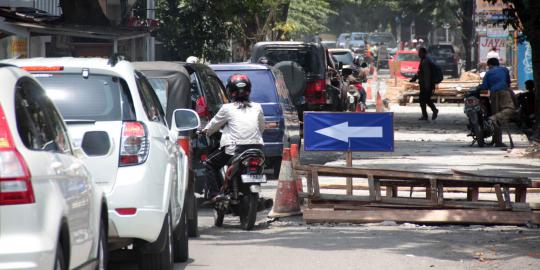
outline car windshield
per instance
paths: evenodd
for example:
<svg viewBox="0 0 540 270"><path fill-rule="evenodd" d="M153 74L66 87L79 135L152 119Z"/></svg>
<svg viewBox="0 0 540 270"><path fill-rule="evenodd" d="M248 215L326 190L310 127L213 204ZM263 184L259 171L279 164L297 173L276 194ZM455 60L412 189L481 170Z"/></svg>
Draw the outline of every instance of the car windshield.
<svg viewBox="0 0 540 270"><path fill-rule="evenodd" d="M148 78L148 80L155 92L163 108L165 109L167 104L167 91L168 83L166 79L158 78Z"/></svg>
<svg viewBox="0 0 540 270"><path fill-rule="evenodd" d="M350 34L341 34L338 39L341 41L343 41L347 38L350 37Z"/></svg>
<svg viewBox="0 0 540 270"><path fill-rule="evenodd" d="M135 116L132 103L126 95L128 92L126 82L116 77L105 75L91 75L87 78L83 78L80 74L73 74L63 73L61 74L34 74L45 88L47 94L58 108L64 119L69 120L113 121L134 120Z"/></svg>
<svg viewBox="0 0 540 270"><path fill-rule="evenodd" d="M373 35L371 36L370 36L369 40L371 44L377 43L383 43L388 46L390 47L394 47L395 46L395 42L393 36L389 35Z"/></svg>
<svg viewBox="0 0 540 270"><path fill-rule="evenodd" d="M234 74L246 74L250 80L252 84L252 89L250 97L251 100L258 103L273 103L278 102L276 91L276 86L273 79L272 74L270 70L251 70L229 71L222 71L216 70L217 75L224 84L226 84L229 77Z"/></svg>
<svg viewBox="0 0 540 270"><path fill-rule="evenodd" d="M447 56L452 55L454 54L453 49L448 47L440 47L438 48L433 48L431 49L431 53L435 55L443 55Z"/></svg>
<svg viewBox="0 0 540 270"><path fill-rule="evenodd" d="M332 52L331 54L340 62L341 62L345 65L352 65L353 61L353 57L351 53L349 52Z"/></svg>
<svg viewBox="0 0 540 270"><path fill-rule="evenodd" d="M316 71L318 65L313 61L314 59L309 52L310 48L294 49L276 49L268 48L265 52L265 56L274 64L278 63L282 61L294 61L302 66L306 73L312 73Z"/></svg>
<svg viewBox="0 0 540 270"><path fill-rule="evenodd" d="M399 54L397 58L398 61L420 61L420 59L418 55L413 53L410 53L406 54Z"/></svg>
<svg viewBox="0 0 540 270"><path fill-rule="evenodd" d="M364 40L364 35L362 34L353 34L352 37L353 40Z"/></svg>

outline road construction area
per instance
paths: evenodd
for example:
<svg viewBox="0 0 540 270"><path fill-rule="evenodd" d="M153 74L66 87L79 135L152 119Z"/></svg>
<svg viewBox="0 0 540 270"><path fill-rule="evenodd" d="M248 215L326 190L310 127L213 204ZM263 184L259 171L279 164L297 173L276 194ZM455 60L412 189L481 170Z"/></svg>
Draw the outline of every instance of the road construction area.
<svg viewBox="0 0 540 270"><path fill-rule="evenodd" d="M392 220L368 224L334 223L307 224L301 216L276 219L267 218L268 211L259 213L256 228L252 231L241 231L238 218L227 216L223 228L213 227L213 211L207 207L199 210L200 237L190 239L190 260L184 264L176 264L176 269L390 269L540 269L540 229L534 224L519 226L455 225L397 223ZM517 147L510 149L469 147L471 140L467 135L466 120L461 104L439 105L440 115L436 121L418 122L419 109L416 103L406 106L390 106L394 113L395 133L395 151L390 153L354 153L353 162L354 167L449 173L453 169L489 175L526 176L533 180L540 180L540 159L530 152L531 147L524 136L517 134L512 135ZM336 152L300 152L301 164L345 165L345 154ZM263 187L263 196L274 198L278 181L271 181ZM112 269L136 269L136 266L125 263L121 256L111 263ZM540 203L540 196L532 188L527 195L527 202ZM479 196L495 196L488 192ZM345 190L334 190L336 194ZM330 185L333 180L326 179Z"/></svg>

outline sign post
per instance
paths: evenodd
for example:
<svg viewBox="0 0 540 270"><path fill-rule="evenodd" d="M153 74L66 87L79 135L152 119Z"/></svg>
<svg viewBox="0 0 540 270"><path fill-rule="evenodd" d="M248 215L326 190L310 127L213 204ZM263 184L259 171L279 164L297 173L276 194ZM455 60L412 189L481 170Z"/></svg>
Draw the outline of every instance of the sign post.
<svg viewBox="0 0 540 270"><path fill-rule="evenodd" d="M394 152L394 146L393 113L389 112L381 113L342 113L320 112L306 112L304 115L304 149L307 151L346 151L346 167L352 167L352 155L353 151L364 152ZM352 195L353 191L352 178L347 176L347 195Z"/></svg>

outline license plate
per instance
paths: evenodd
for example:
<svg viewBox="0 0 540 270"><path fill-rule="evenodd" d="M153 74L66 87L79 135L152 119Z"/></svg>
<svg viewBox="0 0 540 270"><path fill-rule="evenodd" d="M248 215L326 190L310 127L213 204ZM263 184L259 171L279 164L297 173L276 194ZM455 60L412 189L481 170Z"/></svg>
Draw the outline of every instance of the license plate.
<svg viewBox="0 0 540 270"><path fill-rule="evenodd" d="M265 183L267 182L266 177L267 176L263 174L261 175L241 175L242 182L245 183Z"/></svg>

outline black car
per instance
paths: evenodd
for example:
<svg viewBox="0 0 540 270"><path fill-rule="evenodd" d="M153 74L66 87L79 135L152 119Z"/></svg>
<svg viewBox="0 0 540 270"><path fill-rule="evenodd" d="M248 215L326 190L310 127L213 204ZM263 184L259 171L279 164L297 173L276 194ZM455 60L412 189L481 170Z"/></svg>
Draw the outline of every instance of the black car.
<svg viewBox="0 0 540 270"><path fill-rule="evenodd" d="M268 167L273 169L272 175L276 179L279 175L283 147L290 147L290 144L297 144L300 148L301 140L301 134L300 126L296 111L284 82L283 76L280 71L275 68L266 65L248 64L220 64L211 66L224 83L230 76L237 73L246 74L251 81L252 85L251 98L254 102L260 103L263 109L266 126L263 136L264 142L264 150Z"/></svg>
<svg viewBox="0 0 540 270"><path fill-rule="evenodd" d="M196 110L201 120L201 126L206 125L219 110L223 104L228 102L224 87L214 71L206 65L202 64L163 62L134 62L134 66L146 76L154 89L166 113L167 120L171 119L173 110L180 108L186 108ZM207 155L219 146L219 133L208 140L200 137L192 131L178 137L178 145L183 148L190 159L190 189L197 193L202 194L206 180L205 171L201 162L205 160ZM197 236L197 219L196 204L187 208L195 210L188 213L190 219L188 223L190 236Z"/></svg>
<svg viewBox="0 0 540 270"><path fill-rule="evenodd" d="M436 64L440 66L442 70L444 75L449 75L455 78L460 77L459 68L459 58L455 51L453 46L449 44L441 44L437 45L432 45L427 48L430 54L432 59L434 60Z"/></svg>
<svg viewBox="0 0 540 270"><path fill-rule="evenodd" d="M302 118L302 111L341 111L343 94L346 94L346 86L339 73L339 68L330 55L325 47L319 43L305 42L281 42L274 41L270 42L262 42L256 43L252 50L251 63L259 63L262 57L266 58L268 64L272 65L284 73L284 78L291 96L293 99L299 113L299 118Z"/></svg>

